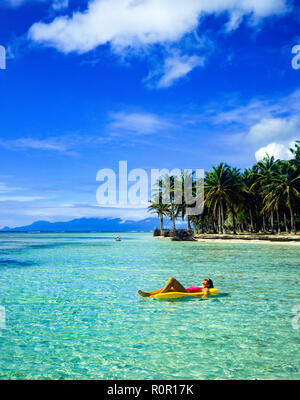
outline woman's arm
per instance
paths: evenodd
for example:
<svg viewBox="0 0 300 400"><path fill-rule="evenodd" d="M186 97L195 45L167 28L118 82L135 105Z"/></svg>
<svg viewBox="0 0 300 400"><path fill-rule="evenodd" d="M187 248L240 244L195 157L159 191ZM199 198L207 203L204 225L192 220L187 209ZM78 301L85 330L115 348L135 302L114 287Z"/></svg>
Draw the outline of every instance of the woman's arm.
<svg viewBox="0 0 300 400"><path fill-rule="evenodd" d="M203 288L202 293L203 291L203 297L202 295L203 300L205 298L207 298L207 296L209 293L209 289L207 288Z"/></svg>

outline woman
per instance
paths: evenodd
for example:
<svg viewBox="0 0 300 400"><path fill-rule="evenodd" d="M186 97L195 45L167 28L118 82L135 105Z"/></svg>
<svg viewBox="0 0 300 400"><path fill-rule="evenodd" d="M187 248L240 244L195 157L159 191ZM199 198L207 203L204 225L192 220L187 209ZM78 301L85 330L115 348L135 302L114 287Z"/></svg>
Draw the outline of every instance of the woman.
<svg viewBox="0 0 300 400"><path fill-rule="evenodd" d="M203 294L202 298L206 298L209 292L209 289L214 287L213 284L212 280L207 278L205 279L201 282L202 286L203 287L192 286L186 289L184 287L180 282L175 279L176 278L171 277L163 288L159 290L157 290L150 292L144 292L140 290L138 292L141 296L145 297L149 297L156 294L160 293L173 292L183 292L192 293L199 292L203 293Z"/></svg>

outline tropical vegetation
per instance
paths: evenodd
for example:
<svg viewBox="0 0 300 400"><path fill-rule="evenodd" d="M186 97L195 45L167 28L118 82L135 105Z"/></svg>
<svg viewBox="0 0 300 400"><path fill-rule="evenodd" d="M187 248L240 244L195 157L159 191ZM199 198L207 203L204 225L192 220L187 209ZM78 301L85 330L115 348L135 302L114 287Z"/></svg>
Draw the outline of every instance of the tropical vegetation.
<svg viewBox="0 0 300 400"><path fill-rule="evenodd" d="M197 180L193 174L183 173L180 177L163 175L156 185L156 192L148 208L150 212L157 213L160 218L160 232L164 232L163 218L167 216L172 222L172 230L176 230L176 219L180 217L187 220L187 228L199 233L236 233L247 232L256 233L260 232L272 234L285 232L295 234L300 227L300 141L297 141L294 148L290 149L292 160L280 160L268 155L251 167L242 171L222 162L205 173L204 182L204 195L201 199L203 212L196 215L190 215L183 195L185 183L192 183L193 191L193 196L197 196ZM182 196L181 202L177 200Z"/></svg>

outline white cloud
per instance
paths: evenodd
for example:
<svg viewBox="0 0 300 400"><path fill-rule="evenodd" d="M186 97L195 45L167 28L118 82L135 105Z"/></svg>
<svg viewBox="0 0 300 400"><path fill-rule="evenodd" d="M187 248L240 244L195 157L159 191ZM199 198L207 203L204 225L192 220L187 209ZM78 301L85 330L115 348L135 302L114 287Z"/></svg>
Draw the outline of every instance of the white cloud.
<svg viewBox="0 0 300 400"><path fill-rule="evenodd" d="M299 89L284 97L272 97L272 99L253 99L247 104L241 105L238 98L232 93L217 103L209 106L209 108L206 112L208 115L213 117L213 121L217 124L226 124L231 123L240 124L249 128L254 125L260 123L263 119L286 118L299 113L300 103L300 91Z"/></svg>
<svg viewBox="0 0 300 400"><path fill-rule="evenodd" d="M4 5L10 6L13 7L17 7L23 4L29 0L4 0ZM38 1L40 0L36 0Z"/></svg>
<svg viewBox="0 0 300 400"><path fill-rule="evenodd" d="M291 142L287 145L273 142L264 147L262 147L258 150L255 153L255 157L257 161L259 161L263 159L267 154L270 156L274 156L275 159L287 160L293 158L293 154L291 153L289 149L295 146L295 142Z"/></svg>
<svg viewBox="0 0 300 400"><path fill-rule="evenodd" d="M39 204L41 206L16 208L14 212L9 216L6 210L6 217L9 217L11 222L8 222L9 226L20 226L18 216L27 217L27 224L41 219L51 222L58 221L67 221L74 218L120 218L125 221L130 220L138 221L149 217L148 209L139 209L133 208L129 209L119 208L104 208L97 206L79 206L63 204L58 204L52 205L45 205Z"/></svg>
<svg viewBox="0 0 300 400"><path fill-rule="evenodd" d="M247 140L252 143L257 143L268 142L272 140L287 140L296 137L300 130L300 123L299 118L294 116L290 118L264 118L259 122L251 127L247 136Z"/></svg>
<svg viewBox="0 0 300 400"><path fill-rule="evenodd" d="M192 56L182 56L174 55L174 56L166 58L163 69L163 75L158 82L157 87L161 88L170 86L177 80L182 77L186 75L196 67L204 65L204 57Z"/></svg>
<svg viewBox="0 0 300 400"><path fill-rule="evenodd" d="M287 0L165 0L90 0L87 9L82 12L74 12L72 16L59 16L50 23L37 22L30 28L29 35L32 40L52 46L65 53L73 52L84 53L109 42L115 51L119 51L129 46L135 48L159 43L174 42L179 40L186 34L192 32L197 26L202 15L222 13L226 12L229 16L230 20L226 30L236 28L244 16L252 16L257 19L288 12Z"/></svg>
<svg viewBox="0 0 300 400"><path fill-rule="evenodd" d="M40 140L29 138L21 138L19 139L7 141L6 142L2 141L0 143L4 147L12 149L12 148L17 149L29 149L48 150L63 151L65 150L63 146L56 144L50 142L46 140Z"/></svg>
<svg viewBox="0 0 300 400"><path fill-rule="evenodd" d="M225 30L228 32L232 31L238 28L238 27L242 21L243 17L243 13L239 11L233 11L230 16L230 18L228 22L225 27Z"/></svg>
<svg viewBox="0 0 300 400"><path fill-rule="evenodd" d="M115 134L119 133L133 133L137 135L146 135L154 133L170 127L172 124L165 119L154 114L141 112L139 113L131 113L120 112L111 114L112 120L108 126L109 131Z"/></svg>
<svg viewBox="0 0 300 400"><path fill-rule="evenodd" d="M13 140L6 140L0 139L0 146L5 148L9 150L31 150L54 151L59 152L71 155L76 153L69 151L69 148L73 147L79 139L75 136L52 137L45 139L25 138L21 138Z"/></svg>
<svg viewBox="0 0 300 400"><path fill-rule="evenodd" d="M52 8L55 10L59 10L67 8L69 4L69 0L4 0L4 5L6 5L12 7L19 7L27 3L51 3Z"/></svg>
<svg viewBox="0 0 300 400"><path fill-rule="evenodd" d="M67 8L69 4L69 0L53 0L52 7L53 9L59 11L57 10L61 10Z"/></svg>
<svg viewBox="0 0 300 400"><path fill-rule="evenodd" d="M23 188L19 187L15 187L5 184L7 183L0 182L0 202L12 202L10 201L17 202L29 202L44 199L44 197L38 196L16 195L15 194L11 195L10 193L17 191L23 190Z"/></svg>
<svg viewBox="0 0 300 400"><path fill-rule="evenodd" d="M22 203L15 202L5 203L0 208L0 229L5 226L14 227L30 224L38 220L43 220L51 222L62 221L68 221L77 218L119 218L123 221L129 220L138 221L149 217L148 209L139 209L133 208L129 209L119 208L103 208L99 206L84 204L80 205L80 203L75 204L53 203L52 204L41 201L31 205L30 202Z"/></svg>
<svg viewBox="0 0 300 400"><path fill-rule="evenodd" d="M208 56L211 52L211 43L207 40L197 39L196 29L201 23L204 16L214 14L226 14L228 18L224 31L225 34L237 28L246 16L253 26L256 21L269 16L283 14L291 10L287 3L291 0L150 0L89 0L86 9L82 11L76 11L72 15L58 16L51 23L38 22L31 26L28 34L29 38L38 43L54 47L64 53L76 52L81 55L102 45L109 44L112 51L120 55L135 54L142 49L144 54L148 54L153 45L160 45L167 49L173 48L187 34L194 33L197 40L194 50L199 51L199 42L203 45L202 52ZM166 57L163 67L158 68L162 76L158 79L157 88L169 87L180 78L185 76L196 67L204 65L204 58L197 54L181 56L172 54ZM53 0L52 8L60 9L66 0ZM146 80L149 84L150 78L159 76L157 71L150 73Z"/></svg>
<svg viewBox="0 0 300 400"><path fill-rule="evenodd" d="M229 93L200 109L195 119L195 123L199 125L212 124L212 128L218 135L218 148L222 147L227 150L225 156L220 157L230 158L229 162L246 166L253 162L255 150L257 150L258 157L262 157L261 153L265 153L264 148L269 144L274 143L281 144L280 148L281 150L280 156L286 158L287 154L281 146L287 147L288 143L294 140L299 140L300 124L299 110L300 108L300 90L297 90L284 97L274 96L270 98L264 97L255 98L246 103L241 98L237 93ZM219 152L222 154L223 150Z"/></svg>
<svg viewBox="0 0 300 400"><path fill-rule="evenodd" d="M23 188L17 187L8 186L7 184L6 184L2 182L0 182L0 194L3 193L9 192L17 190L21 190Z"/></svg>
<svg viewBox="0 0 300 400"><path fill-rule="evenodd" d="M36 196L0 196L0 202L14 201L19 202L29 202L44 199L44 197Z"/></svg>

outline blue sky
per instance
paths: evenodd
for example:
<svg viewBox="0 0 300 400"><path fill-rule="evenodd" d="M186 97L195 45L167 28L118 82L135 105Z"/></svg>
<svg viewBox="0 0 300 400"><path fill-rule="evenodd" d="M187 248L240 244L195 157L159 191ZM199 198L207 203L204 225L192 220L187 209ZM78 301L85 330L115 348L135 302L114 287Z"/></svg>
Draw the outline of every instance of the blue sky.
<svg viewBox="0 0 300 400"><path fill-rule="evenodd" d="M281 158L289 158L288 146L299 137L300 71L292 68L292 47L300 43L300 2L284 0L98 0L0 0L0 44L6 48L7 60L6 70L0 70L0 226L19 226L38 220L67 220L78 217L121 217L125 219L138 219L146 216L145 210L100 208L96 202L96 172L102 168L112 168L117 172L118 160L127 160L129 168L208 168L222 161L240 168L250 166L267 152Z"/></svg>

